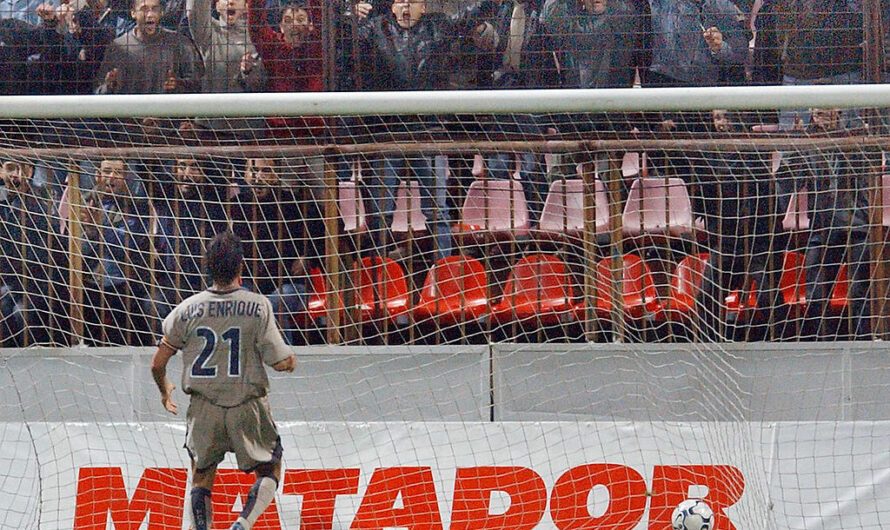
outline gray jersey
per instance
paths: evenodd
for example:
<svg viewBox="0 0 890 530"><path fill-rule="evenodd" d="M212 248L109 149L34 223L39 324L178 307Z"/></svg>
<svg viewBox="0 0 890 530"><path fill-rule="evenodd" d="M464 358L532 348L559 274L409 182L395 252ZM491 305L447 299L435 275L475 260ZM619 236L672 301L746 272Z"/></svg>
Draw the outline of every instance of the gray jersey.
<svg viewBox="0 0 890 530"><path fill-rule="evenodd" d="M241 289L225 292L203 291L183 301L163 321L164 342L171 347L182 351L184 365L182 385L183 392L199 394L214 404L225 407L234 407L252 398L264 396L268 393L268 378L263 364L273 365L289 357L293 353L284 341L275 319L271 304L263 295Z"/></svg>

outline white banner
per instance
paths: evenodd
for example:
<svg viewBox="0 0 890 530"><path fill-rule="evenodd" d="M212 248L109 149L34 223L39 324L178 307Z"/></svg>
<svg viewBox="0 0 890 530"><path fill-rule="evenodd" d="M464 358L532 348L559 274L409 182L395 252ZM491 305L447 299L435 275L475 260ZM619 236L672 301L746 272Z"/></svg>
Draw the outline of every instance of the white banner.
<svg viewBox="0 0 890 530"><path fill-rule="evenodd" d="M673 506L689 496L703 497L717 513L715 530L788 528L837 529L890 527L888 450L878 451L875 443L889 449L890 424L883 422L812 423L524 422L482 423L280 423L286 471L275 502L254 528L307 530L398 527L432 529L505 528L554 528L665 529ZM186 529L189 521L185 501L189 487L183 423L0 423L0 462L11 463L0 484L0 501L8 510L0 516L1 528L78 529ZM215 528L228 528L239 510L254 477L235 470L231 458L221 466L213 496Z"/></svg>

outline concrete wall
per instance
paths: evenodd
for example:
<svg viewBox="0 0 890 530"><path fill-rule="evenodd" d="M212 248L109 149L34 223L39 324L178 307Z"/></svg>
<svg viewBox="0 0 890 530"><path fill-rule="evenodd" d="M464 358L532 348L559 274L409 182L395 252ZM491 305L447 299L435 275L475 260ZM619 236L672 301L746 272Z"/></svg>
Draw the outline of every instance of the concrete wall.
<svg viewBox="0 0 890 530"><path fill-rule="evenodd" d="M293 374L272 376L272 407L279 421L488 421L492 412L497 420L676 421L849 421L890 419L890 365L887 346L880 342L866 343L754 343L711 346L684 344L500 344L492 346L310 347L298 349L298 370ZM126 348L0 350L0 421L155 421L165 419L149 369L152 349ZM181 362L175 357L171 363L171 377L178 383Z"/></svg>

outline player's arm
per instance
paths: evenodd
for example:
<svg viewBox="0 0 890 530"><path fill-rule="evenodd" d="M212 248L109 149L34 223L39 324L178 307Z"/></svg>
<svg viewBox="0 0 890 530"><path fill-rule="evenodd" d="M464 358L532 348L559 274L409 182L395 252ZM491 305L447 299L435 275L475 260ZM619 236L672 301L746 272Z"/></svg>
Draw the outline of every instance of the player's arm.
<svg viewBox="0 0 890 530"><path fill-rule="evenodd" d="M273 369L280 372L294 372L296 365L296 358L294 354L291 354L290 356L272 365Z"/></svg>
<svg viewBox="0 0 890 530"><path fill-rule="evenodd" d="M293 372L296 366L296 358L291 348L286 344L278 327L270 301L265 298L264 303L265 308L261 325L263 330L258 336L256 347L257 351L262 352L263 363L280 372Z"/></svg>
<svg viewBox="0 0 890 530"><path fill-rule="evenodd" d="M175 355L177 350L167 343L167 341L162 339L153 357L151 369L154 380L161 394L161 401L167 411L173 414L177 414L177 406L173 399L172 394L175 387L168 378L166 369L170 358Z"/></svg>

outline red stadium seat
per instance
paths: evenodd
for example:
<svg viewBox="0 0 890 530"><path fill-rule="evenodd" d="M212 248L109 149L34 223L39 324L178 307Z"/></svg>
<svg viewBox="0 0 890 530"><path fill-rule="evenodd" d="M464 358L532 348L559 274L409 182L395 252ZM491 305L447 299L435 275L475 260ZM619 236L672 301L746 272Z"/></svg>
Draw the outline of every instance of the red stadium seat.
<svg viewBox="0 0 890 530"><path fill-rule="evenodd" d="M622 220L624 235L629 236L654 235L677 236L693 233L695 225L692 212L692 204L685 184L681 178L641 177L633 181L626 202Z"/></svg>
<svg viewBox="0 0 890 530"><path fill-rule="evenodd" d="M480 154L475 154L473 164L471 171L472 176L478 179L486 177L486 167L484 157Z"/></svg>
<svg viewBox="0 0 890 530"><path fill-rule="evenodd" d="M440 259L430 269L421 292L419 301L414 310L415 316L418 321L433 319L445 324L479 319L489 311L487 292L487 279L484 267L478 260L469 257L457 255Z"/></svg>
<svg viewBox="0 0 890 530"><path fill-rule="evenodd" d="M361 321L366 321L387 318L394 320L408 312L409 306L408 288L404 272L398 263L387 257L366 257L357 263L357 269L352 272L357 295L357 305L361 308Z"/></svg>
<svg viewBox="0 0 890 530"><path fill-rule="evenodd" d="M742 290L736 290L727 295L725 302L726 310L728 319L736 321L741 319L742 314L748 315L752 312L757 309L757 283L753 281L745 299Z"/></svg>
<svg viewBox="0 0 890 530"><path fill-rule="evenodd" d="M670 294L664 305L665 318L671 321L681 321L688 320L695 310L696 299L701 289L704 274L709 258L709 254L704 253L685 257L678 265L671 279L671 285Z"/></svg>
<svg viewBox="0 0 890 530"><path fill-rule="evenodd" d="M366 257L357 263L352 273L352 279L355 290L355 305L360 309L359 318L364 322L386 318L395 320L409 311L408 287L404 272L396 262L390 258ZM329 300L325 278L321 270L316 268L310 272L310 281L312 288L308 303L308 311L311 318L315 319L327 316L329 308ZM340 307L344 309L343 288L336 294Z"/></svg>
<svg viewBox="0 0 890 530"><path fill-rule="evenodd" d="M838 276L829 301L829 308L833 313L840 314L849 306L849 290L848 267L846 263L843 263L838 272Z"/></svg>
<svg viewBox="0 0 890 530"><path fill-rule="evenodd" d="M793 251L789 251L785 253L783 264L783 268L779 283L780 290L784 304L792 307L801 308L805 306L807 302L806 297L806 283L804 265L804 255L799 252Z"/></svg>
<svg viewBox="0 0 890 530"><path fill-rule="evenodd" d="M782 222L782 226L784 230L797 232L809 230L810 222L808 208L808 191L805 187L799 191L792 194L788 207Z"/></svg>
<svg viewBox="0 0 890 530"><path fill-rule="evenodd" d="M882 175L881 182L882 182L881 197L881 206L882 226L886 227L890 227L890 175Z"/></svg>
<svg viewBox="0 0 890 530"><path fill-rule="evenodd" d="M624 268L622 288L623 296L622 310L629 318L638 319L650 316L661 318L662 307L658 297L650 269L639 255L632 254L626 254L623 259ZM599 317L606 319L610 318L612 307L611 274L612 258L606 258L597 264L595 276L596 299L595 306L596 312ZM584 319L585 305L583 302L575 307L580 319Z"/></svg>
<svg viewBox="0 0 890 530"><path fill-rule="evenodd" d="M550 189L543 206L538 229L543 237L552 237L556 235L581 236L585 225L584 204L584 182L578 178L570 180L557 180L551 183ZM609 204L604 183L598 179L594 179L595 234L608 233L609 225Z"/></svg>
<svg viewBox="0 0 890 530"><path fill-rule="evenodd" d="M545 325L554 325L564 321L571 316L573 292L565 263L557 257L543 254L535 254L521 258L514 266L508 278L501 301L492 307L492 319L498 323L516 321L524 323L539 323Z"/></svg>
<svg viewBox="0 0 890 530"><path fill-rule="evenodd" d="M756 125L752 126L751 131L753 133L773 133L780 132L780 128L779 124L762 124L760 125Z"/></svg>
<svg viewBox="0 0 890 530"><path fill-rule="evenodd" d="M421 200L419 183L416 181L411 181L409 186L402 182L397 189L395 201L395 208L391 228L392 232L399 234L411 232L425 232L427 228L426 224L427 220L421 209Z"/></svg>
<svg viewBox="0 0 890 530"><path fill-rule="evenodd" d="M339 213L343 221L345 232L363 232L367 229L365 208L360 191L356 187L356 183L352 182L339 182L339 188L338 201L337 201Z"/></svg>
<svg viewBox="0 0 890 530"><path fill-rule="evenodd" d="M646 153L631 152L627 152L623 155L621 171L625 180L630 180L639 177L644 177L648 176L647 159Z"/></svg>
<svg viewBox="0 0 890 530"><path fill-rule="evenodd" d="M513 180L492 180L485 179L473 181L468 190L461 212L461 224L456 228L457 233L471 234L482 233L496 237L514 237L528 235L530 225L528 209L521 182Z"/></svg>
<svg viewBox="0 0 890 530"><path fill-rule="evenodd" d="M328 289L323 272L319 268L315 268L310 271L310 279L311 291L307 305L307 309L310 317L313 320L327 316L328 306L327 293ZM342 297L340 297L340 304L342 307Z"/></svg>

